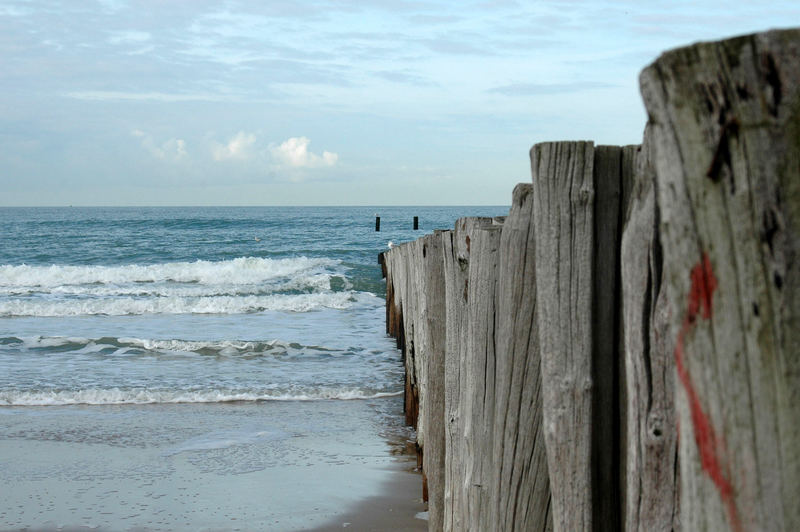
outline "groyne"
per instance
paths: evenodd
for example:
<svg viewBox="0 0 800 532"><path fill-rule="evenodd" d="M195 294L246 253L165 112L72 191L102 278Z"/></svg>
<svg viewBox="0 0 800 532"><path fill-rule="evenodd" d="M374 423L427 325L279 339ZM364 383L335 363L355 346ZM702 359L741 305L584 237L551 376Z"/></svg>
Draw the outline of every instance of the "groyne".
<svg viewBox="0 0 800 532"><path fill-rule="evenodd" d="M514 188L510 212L506 218L462 218L452 230L437 231L382 254L387 287L387 332L396 338L406 365L405 405L407 421L415 427L431 530L558 530L800 530L800 212L800 29L767 32L668 51L642 72L639 83L649 116L641 146L596 146L589 141L538 143L530 151L532 181Z"/></svg>

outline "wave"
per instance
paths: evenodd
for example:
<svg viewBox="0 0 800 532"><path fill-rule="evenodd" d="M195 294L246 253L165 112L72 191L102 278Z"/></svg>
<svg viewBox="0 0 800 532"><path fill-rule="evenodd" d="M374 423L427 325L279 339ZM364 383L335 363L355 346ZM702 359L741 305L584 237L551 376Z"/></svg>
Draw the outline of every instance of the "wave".
<svg viewBox="0 0 800 532"><path fill-rule="evenodd" d="M291 354L299 353L310 354L330 354L335 350L321 346L307 346L297 343L278 340L262 341L228 340L210 341L170 339L144 339L128 337L106 337L93 339L89 338L60 336L52 337L37 336L33 337L12 337L0 337L0 346L33 350L56 348L60 351L103 352L118 352L125 353L132 351L155 353L184 353L200 355L227 356L247 356Z"/></svg>
<svg viewBox="0 0 800 532"><path fill-rule="evenodd" d="M241 314L271 311L306 312L323 309L348 309L360 304L368 304L376 297L371 294L350 291L300 294L278 294L263 296L162 297L141 299L129 297L115 298L45 300L18 299L0 300L0 316L56 317L63 316L96 315L187 314Z"/></svg>
<svg viewBox="0 0 800 532"><path fill-rule="evenodd" d="M340 276L328 273L308 273L291 279L276 279L259 283L245 284L220 283L211 285L201 284L164 282L154 283L105 284L96 283L81 285L62 285L49 287L31 286L0 286L0 294L8 296L105 297L192 297L266 295L276 293L305 293L330 290L333 282L338 283L347 290L353 286Z"/></svg>
<svg viewBox="0 0 800 532"><path fill-rule="evenodd" d="M120 285L169 282L182 284L221 285L244 285L259 284L280 278L291 279L305 273L319 273L342 264L339 260L301 257L277 259L250 257L242 257L234 259L215 262L202 260L148 265L86 266L54 265L50 266L0 265L0 290L7 291L14 289L46 289L59 287L89 285Z"/></svg>
<svg viewBox="0 0 800 532"><path fill-rule="evenodd" d="M69 391L17 391L0 390L0 406L54 406L77 405L123 405L197 403L251 402L272 401L363 400L402 395L403 391L393 392L377 392L356 388L339 388L298 390L289 392L271 391L243 391L214 389L189 391L148 389L144 388L130 389L112 388L108 389L89 389Z"/></svg>

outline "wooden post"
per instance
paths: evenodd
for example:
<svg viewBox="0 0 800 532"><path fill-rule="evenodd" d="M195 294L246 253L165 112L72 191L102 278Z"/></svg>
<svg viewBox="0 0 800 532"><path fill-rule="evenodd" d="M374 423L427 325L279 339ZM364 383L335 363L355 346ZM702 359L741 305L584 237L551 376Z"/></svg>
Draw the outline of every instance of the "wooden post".
<svg viewBox="0 0 800 532"><path fill-rule="evenodd" d="M471 260L476 236L492 224L492 218L461 218L456 222L454 230L443 234L447 332L445 354L445 417L446 431L445 452L448 459L445 465L444 517L443 530L470 530L468 503L469 492L474 489L470 480L472 473L473 462L466 454L474 451L469 445L470 432L474 426L472 408L473 394L470 393L471 373L479 368L473 366L471 334L485 333L485 321L478 326L469 320L470 311L474 306L483 309L494 302L483 299L472 301L469 297L473 272L483 260L491 260L490 253L477 253L474 268ZM480 371L483 372L484 365L480 365Z"/></svg>
<svg viewBox="0 0 800 532"><path fill-rule="evenodd" d="M618 265L619 233L618 229L622 154L621 148L609 146L594 147L591 142L538 143L531 149L536 249L536 290L538 302L538 332L540 339L545 437L553 507L553 524L556 531L611 530L619 529L619 423L618 392L619 328Z"/></svg>
<svg viewBox="0 0 800 532"><path fill-rule="evenodd" d="M544 303L538 307L538 327L540 339L543 398L544 433L552 499L554 531L592 531L592 407L594 386L592 375L592 329L594 201L594 148L592 142L537 143L530 152L533 177L534 227L536 247L535 274L537 298Z"/></svg>
<svg viewBox="0 0 800 532"><path fill-rule="evenodd" d="M674 364L672 354L674 344L668 333L668 317L670 313L663 284L662 254L658 236L658 212L655 200L655 178L653 146L649 127L641 147L626 147L623 152L623 232L621 248L622 311L622 388L621 392L622 438L621 453L623 489L622 506L624 529L632 532L669 531L680 530L680 515L678 510L677 433L673 386Z"/></svg>
<svg viewBox="0 0 800 532"><path fill-rule="evenodd" d="M421 413L424 427L423 467L428 481L429 507L429 526L434 530L442 530L444 519L445 445L445 327L445 295L444 262L441 230L416 241L416 261L421 269L419 286L424 291L424 303L421 318L424 322L425 332L422 337L422 361L425 365L423 380L424 406Z"/></svg>
<svg viewBox="0 0 800 532"><path fill-rule="evenodd" d="M540 345L537 320L536 243L533 227L534 200L532 184L519 184L514 189L511 210L502 228L497 269L495 328L495 359L487 358L487 382L484 400L490 409L484 416L484 432L491 447L481 454L482 477L481 486L490 497L488 510L481 509L481 525L473 530L490 531L520 530L533 531L552 530L553 526L547 457L543 432L542 399L542 380L540 376Z"/></svg>
<svg viewBox="0 0 800 532"><path fill-rule="evenodd" d="M419 220L418 216L414 216L413 219L413 230L418 230L419 228Z"/></svg>
<svg viewBox="0 0 800 532"><path fill-rule="evenodd" d="M375 223L375 230L376 232L380 231L380 216L377 216L376 214Z"/></svg>
<svg viewBox="0 0 800 532"><path fill-rule="evenodd" d="M680 423L681 521L685 530L800 530L800 272L800 29L769 32L683 48L666 53L641 73L641 89L651 121L656 153L657 190L666 293L673 309L670 329L677 375L676 400Z"/></svg>

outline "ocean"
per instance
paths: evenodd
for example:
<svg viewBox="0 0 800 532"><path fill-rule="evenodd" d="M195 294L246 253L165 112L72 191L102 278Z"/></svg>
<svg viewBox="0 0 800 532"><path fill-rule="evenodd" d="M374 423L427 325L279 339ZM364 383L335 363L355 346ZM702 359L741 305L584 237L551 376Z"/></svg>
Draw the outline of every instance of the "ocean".
<svg viewBox="0 0 800 532"><path fill-rule="evenodd" d="M403 366L399 352L384 330L385 288L376 257L392 243L406 242L438 228L452 228L457 217L505 215L509 207L181 208L0 208L0 530L300 530L324 523L378 490L392 461L411 436L402 423ZM420 231L412 230L412 216L419 216ZM381 232L375 232L375 214L381 215Z"/></svg>

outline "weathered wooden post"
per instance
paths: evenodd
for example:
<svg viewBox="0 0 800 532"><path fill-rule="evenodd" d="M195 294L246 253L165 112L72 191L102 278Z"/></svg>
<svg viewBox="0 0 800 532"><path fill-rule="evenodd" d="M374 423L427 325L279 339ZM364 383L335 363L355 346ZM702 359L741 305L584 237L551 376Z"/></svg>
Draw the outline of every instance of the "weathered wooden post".
<svg viewBox="0 0 800 532"><path fill-rule="evenodd" d="M444 265L442 238L443 231L437 231L415 241L415 262L419 265L420 271L418 289L424 291L424 304L421 310L420 319L424 321L424 333L422 337L421 350L422 362L425 366L423 376L423 394L424 407L421 412L422 422L424 427L423 468L427 479L429 508L429 526L434 530L442 530L444 520L445 444L445 331L446 319Z"/></svg>
<svg viewBox="0 0 800 532"><path fill-rule="evenodd" d="M444 505L444 530L469 530L468 503L468 493L473 487L467 483L473 464L467 458L467 428L472 422L471 402L473 398L468 391L468 372L474 370L470 353L470 334L476 331L469 320L470 309L475 306L483 307L491 302L481 300L471 303L470 292L471 253L476 235L483 228L491 226L492 218L470 218L458 219L453 230L443 234L444 274L445 281L447 332L446 338L444 383L445 395L446 455ZM483 258L479 252L477 261Z"/></svg>
<svg viewBox="0 0 800 532"><path fill-rule="evenodd" d="M413 230L418 230L419 228L419 218L418 216L414 216L413 219Z"/></svg>
<svg viewBox="0 0 800 532"><path fill-rule="evenodd" d="M376 214L375 221L375 230L376 232L380 231L380 216L377 216Z"/></svg>
<svg viewBox="0 0 800 532"><path fill-rule="evenodd" d="M536 144L530 151L533 182L537 309L541 356L544 431L552 497L554 530L561 531L613 530L619 527L619 418L617 385L618 363L618 228L622 153L620 147L604 146L595 148L591 142L560 142Z"/></svg>
<svg viewBox="0 0 800 532"><path fill-rule="evenodd" d="M622 415L622 446L621 450L624 530L633 532L680 531L680 516L678 511L677 444L677 427L674 402L674 380L673 343L668 332L669 309L662 283L663 276L662 257L657 228L659 216L655 198L655 178L653 145L649 128L640 147L625 147L623 153L623 229L620 258L622 293Z"/></svg>
<svg viewBox="0 0 800 532"><path fill-rule="evenodd" d="M591 354L592 329L591 325L594 185L593 180L594 148L590 141L536 144L530 152L533 181L536 283L537 298L544 303L537 308L540 342L544 413L544 433L551 484L554 531L592 531L592 411L593 389Z"/></svg>
<svg viewBox="0 0 800 532"><path fill-rule="evenodd" d="M800 530L800 303L800 30L795 29L751 35L714 43L699 44L666 53L641 73L641 88L650 118L656 153L657 193L664 261L664 284L672 308L671 329L677 378L677 407L680 421L681 519L685 530Z"/></svg>
<svg viewBox="0 0 800 532"><path fill-rule="evenodd" d="M495 360L487 359L487 382L484 401L493 409L484 414L484 430L491 448L481 456L482 473L481 487L489 496L489 502L482 507L480 526L474 530L489 531L539 531L552 530L552 515L547 456L544 443L542 416L542 380L540 374L540 343L537 325L536 241L533 228L533 184L519 184L514 189L511 210L503 225L500 241L497 274L495 324Z"/></svg>

